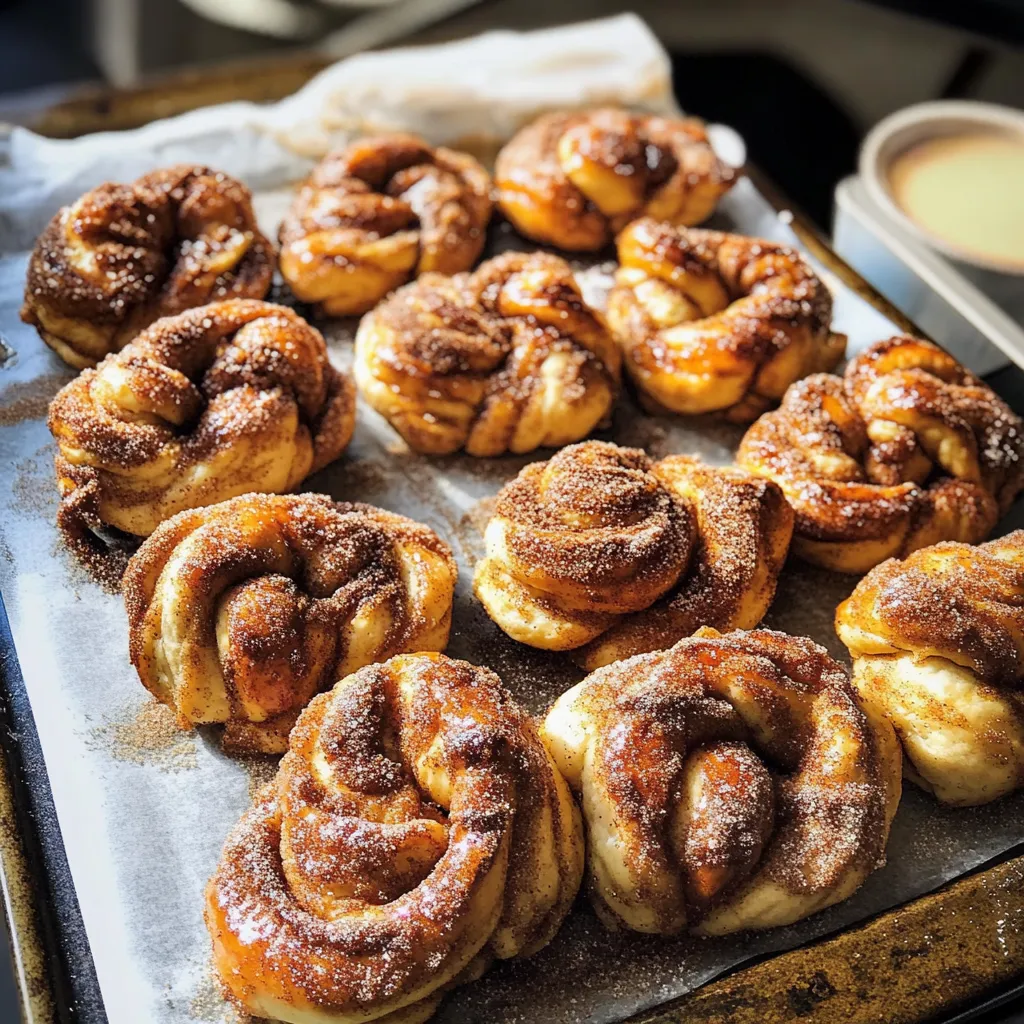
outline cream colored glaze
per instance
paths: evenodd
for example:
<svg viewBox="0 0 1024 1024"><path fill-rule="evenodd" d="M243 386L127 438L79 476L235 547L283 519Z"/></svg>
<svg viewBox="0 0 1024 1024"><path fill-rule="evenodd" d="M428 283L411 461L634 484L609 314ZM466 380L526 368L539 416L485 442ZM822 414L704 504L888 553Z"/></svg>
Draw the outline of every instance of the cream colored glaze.
<svg viewBox="0 0 1024 1024"><path fill-rule="evenodd" d="M938 137L916 144L895 158L889 170L889 183L893 199L912 220L941 240L978 257L1018 265L1024 272L1024 135L994 131L970 131Z"/></svg>

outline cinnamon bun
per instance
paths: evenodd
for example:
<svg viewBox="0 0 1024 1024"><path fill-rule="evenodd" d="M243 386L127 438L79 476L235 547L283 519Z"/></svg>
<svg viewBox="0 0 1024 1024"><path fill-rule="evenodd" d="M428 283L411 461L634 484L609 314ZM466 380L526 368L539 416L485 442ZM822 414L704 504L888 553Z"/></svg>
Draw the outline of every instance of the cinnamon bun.
<svg viewBox="0 0 1024 1024"><path fill-rule="evenodd" d="M175 513L253 491L282 492L295 488L306 476L334 460L349 443L355 424L355 394L352 380L330 366L323 336L290 309L256 300L232 300L206 306L157 321L130 344L66 385L51 402L48 424L58 446L56 465L64 525L73 533L106 525L143 537Z"/></svg>
<svg viewBox="0 0 1024 1024"><path fill-rule="evenodd" d="M790 924L850 896L883 861L890 824L900 797L900 747L884 718L860 710L845 672L822 648L808 640L766 630L720 634L709 628L665 651L637 656L597 670L558 699L545 719L541 734L563 775L581 797L587 832L591 898L600 916L612 926L665 935L687 930L710 936Z"/></svg>
<svg viewBox="0 0 1024 1024"><path fill-rule="evenodd" d="M358 668L403 652L441 650L447 645L457 570L450 548L428 527L369 505L335 502L325 496L248 494L212 506L183 512L160 526L133 555L122 582L130 635L129 654L143 684L158 700L175 710L181 728L214 723L225 725L225 747L279 753L298 714L314 695Z"/></svg>
<svg viewBox="0 0 1024 1024"><path fill-rule="evenodd" d="M779 487L743 471L708 466L689 456L671 456L656 463L639 450L590 440L561 450L548 461L530 464L500 492L485 532L486 554L475 569L474 590L492 619L511 637L532 646L553 650L574 650L574 658L588 670L639 653L665 648L702 627L751 628L761 620L773 597L792 531L793 514Z"/></svg>
<svg viewBox="0 0 1024 1024"><path fill-rule="evenodd" d="M568 263L553 254L507 253L485 262L472 273L448 278L428 274L403 288L362 319L356 338L354 373L363 398L391 423L413 450L430 454L447 454L463 448L474 457L527 452L541 446L561 446L583 438L608 416L618 389L620 357L599 316L585 304Z"/></svg>
<svg viewBox="0 0 1024 1024"><path fill-rule="evenodd" d="M469 154L429 146L416 136L397 134L365 138L323 158L299 193L280 229L280 270L298 299L317 304L325 315L352 315L366 312L390 291L426 271L449 275L469 269L481 255L492 208L490 176Z"/></svg>
<svg viewBox="0 0 1024 1024"><path fill-rule="evenodd" d="M150 173L129 184L104 183L57 213L37 241L29 261L22 320L35 325L44 341L75 368L92 367L109 353L118 350L155 320L215 301L237 298L263 299L273 281L274 259L272 244L258 231L249 190L235 179L207 167L182 165Z"/></svg>
<svg viewBox="0 0 1024 1024"><path fill-rule="evenodd" d="M831 331L832 299L828 290L797 251L778 243L727 233L672 227L646 217L629 225L616 240L620 265L608 300L607 321L623 349L625 369L637 386L644 403L655 410L688 415L714 413L734 422L748 422L779 401L789 384L811 373L833 369L845 354L846 336Z"/></svg>
<svg viewBox="0 0 1024 1024"><path fill-rule="evenodd" d="M603 249L630 220L646 214L671 224L697 224L707 219L736 179L736 172L715 156L702 122L693 118L666 118L607 108L546 114L518 132L499 153L496 163L496 185L500 209L518 231L528 238L572 251L593 252Z"/></svg>
<svg viewBox="0 0 1024 1024"><path fill-rule="evenodd" d="M736 461L744 468L777 481L797 513L793 549L801 558L841 572L863 573L888 557L903 557L917 549L946 539L974 543L985 538L1024 486L1024 424L990 388L931 342L899 335L874 345L851 360L843 376L815 375L790 386L779 409L764 415L750 427L740 446Z"/></svg>
<svg viewBox="0 0 1024 1024"><path fill-rule="evenodd" d="M371 1020L397 1024L427 1020L446 991L479 977L493 960L528 956L548 943L567 914L580 883L583 867L582 830L576 805L526 713L517 707L493 672L439 655L417 654L361 669L312 702L297 723L277 776L231 834L206 893L205 920L213 940L215 965L235 1001L250 1014L298 1024L352 1024Z"/></svg>
<svg viewBox="0 0 1024 1024"><path fill-rule="evenodd" d="M853 680L862 697L890 720L903 744L905 774L946 804L971 805L989 802L1024 786L1024 550L1024 531L976 546L948 541L915 551L902 560L889 559L870 571L836 613L836 631L853 656Z"/></svg>

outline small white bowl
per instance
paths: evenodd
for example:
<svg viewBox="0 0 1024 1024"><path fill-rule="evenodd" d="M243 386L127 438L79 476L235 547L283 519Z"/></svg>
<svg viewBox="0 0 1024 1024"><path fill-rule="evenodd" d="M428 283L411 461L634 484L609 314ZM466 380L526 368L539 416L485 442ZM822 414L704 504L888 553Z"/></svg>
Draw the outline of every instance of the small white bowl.
<svg viewBox="0 0 1024 1024"><path fill-rule="evenodd" d="M1024 113L1007 107L972 101L933 101L910 106L883 119L866 136L859 154L859 173L871 199L910 233L931 248L961 263L1003 274L1024 277L1024 267L1021 263L987 258L943 240L916 223L896 203L890 190L889 169L894 159L914 145L933 138L982 130L996 130L1019 134L1024 141Z"/></svg>

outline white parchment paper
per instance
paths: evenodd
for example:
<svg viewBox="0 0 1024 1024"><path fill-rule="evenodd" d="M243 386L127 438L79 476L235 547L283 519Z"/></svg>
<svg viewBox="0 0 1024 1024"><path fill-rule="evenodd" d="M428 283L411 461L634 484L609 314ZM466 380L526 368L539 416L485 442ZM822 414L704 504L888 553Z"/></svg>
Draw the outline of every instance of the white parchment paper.
<svg viewBox="0 0 1024 1024"><path fill-rule="evenodd" d="M147 697L128 662L126 623L122 603L91 580L64 550L53 524L57 502L45 406L72 373L17 319L29 242L57 206L103 178L126 179L174 158L210 162L243 177L260 190L257 203L263 229L272 235L288 194L284 187L308 166L308 158L279 121L279 108L216 108L134 133L54 144L17 132L0 143L0 332L15 354L0 371L0 461L6 484L0 491L0 583L32 705L72 872L110 1024L213 1022L233 1019L210 976L208 942L201 918L201 893L228 831L248 805L253 786L273 772L272 760L245 763L220 753L215 731L181 734ZM686 992L722 970L753 955L790 947L914 897L1024 841L1024 795L973 811L948 811L908 785L890 838L889 861L851 901L788 929L711 941L607 934L581 900L552 944L530 961L503 965L446 1000L437 1019L444 1024L565 1024L612 1021ZM514 644L489 621L471 596L470 579L489 498L531 457L430 459L407 452L383 419L360 404L356 437L344 457L308 482L308 489L380 505L427 522L454 546L460 569L450 653L494 668L521 701L538 713L579 676L567 660ZM445 102L455 103L451 115L507 129L547 105L610 99L608 89L651 109L672 109L665 68L663 53L640 22L630 18L525 38L504 34L462 44L461 55L480 53L526 69L505 106L485 68L453 66L449 52L417 51L416 63L431 85L454 83L448 101L435 92L422 130L439 142ZM855 582L795 563L786 568L767 624L812 637L845 658L831 627L834 608ZM644 447L653 455L694 451L715 462L729 462L741 431L645 416L624 396L607 439ZM364 82L364 122L375 123L371 85L341 64L314 83L302 107L301 140L330 135L341 101L328 84ZM742 182L725 201L715 225L796 243L788 228L749 182ZM836 298L835 326L850 335L852 352L895 331L885 318L823 270ZM321 323L339 366L350 360L352 323ZM589 294L599 301L604 280L602 267L579 267ZM493 230L490 249L526 245L505 228ZM473 89L487 100L471 115L459 106ZM421 123L390 96L404 128ZM569 62L544 71L536 62L557 54ZM372 68L385 54L345 62ZM1019 507L1002 528L1022 524ZM627 57L623 34L637 43Z"/></svg>
<svg viewBox="0 0 1024 1024"><path fill-rule="evenodd" d="M519 127L546 110L612 103L663 114L675 110L669 58L647 26L632 14L532 33L497 31L451 43L362 54L328 67L292 96L270 106L239 102L204 108L128 131L100 133L73 140L47 140L23 128L0 127L0 252L29 248L54 211L105 180L129 181L156 166L200 160L245 180L252 190L270 189L303 176L327 150L359 135L385 131L413 131L438 144L463 146L479 153L491 153Z"/></svg>

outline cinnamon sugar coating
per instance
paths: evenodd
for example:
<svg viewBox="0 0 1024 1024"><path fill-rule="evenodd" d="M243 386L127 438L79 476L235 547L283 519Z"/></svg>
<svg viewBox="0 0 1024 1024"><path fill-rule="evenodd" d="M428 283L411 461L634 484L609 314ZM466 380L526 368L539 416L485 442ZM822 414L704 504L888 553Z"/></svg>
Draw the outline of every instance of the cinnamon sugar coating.
<svg viewBox="0 0 1024 1024"><path fill-rule="evenodd" d="M671 118L629 113L621 109L603 108L586 111L557 112L542 116L518 132L499 153L496 163L496 184L500 209L523 236L570 251L594 252L604 248L630 220L645 214L671 224L697 224L707 219L738 176L714 154L702 122L693 118Z"/></svg>
<svg viewBox="0 0 1024 1024"><path fill-rule="evenodd" d="M62 499L61 522L75 536L104 524L144 537L173 514L252 491L281 492L293 489L308 475L337 458L353 436L356 394L351 379L330 366L323 337L291 309L256 300L229 300L159 320L118 353L109 356L95 369L87 369L60 391L50 405L48 425L57 442L56 470Z"/></svg>
<svg viewBox="0 0 1024 1024"><path fill-rule="evenodd" d="M859 708L845 671L821 647L806 639L766 630L721 634L709 628L665 651L641 655L600 668L559 698L547 715L541 734L563 775L581 796L587 832L590 893L596 909L609 926L665 935L687 930L710 936L790 924L850 896L882 862L890 825L900 798L900 751L888 722Z"/></svg>
<svg viewBox="0 0 1024 1024"><path fill-rule="evenodd" d="M457 570L450 548L428 527L369 505L335 502L325 496L248 494L211 506L184 512L159 526L131 559L122 584L129 623L129 654L142 682L155 697L175 710L181 728L210 723L225 723L224 745L234 748L280 753L298 714L313 696L357 668L407 651L440 650L447 645Z"/></svg>
<svg viewBox="0 0 1024 1024"><path fill-rule="evenodd" d="M548 461L531 464L501 490L485 532L486 554L476 567L474 589L492 619L515 640L549 650L574 650L574 659L589 670L635 654L666 648L705 625L721 629L752 628L761 620L772 600L791 537L793 514L778 485L740 470L707 466L691 456L671 456L656 463L639 450L590 440L561 450Z"/></svg>
<svg viewBox="0 0 1024 1024"><path fill-rule="evenodd" d="M736 457L740 465L779 483L797 514L793 551L806 560L841 572L864 573L888 557L899 557L944 539L975 543L987 536L1024 486L1024 423L991 389L935 345L906 335L873 344L850 362L843 377L819 374L790 386L779 409L761 417L746 433Z"/></svg>
<svg viewBox="0 0 1024 1024"><path fill-rule="evenodd" d="M429 1018L445 991L478 978L493 960L532 955L552 938L570 908L584 871L580 814L527 714L512 699L493 672L439 655L401 656L348 676L310 705L295 726L277 776L231 834L206 894L205 921L213 939L215 964L233 999L249 1013L297 1024L350 1024L370 1020L402 1024Z"/></svg>
<svg viewBox="0 0 1024 1024"><path fill-rule="evenodd" d="M55 215L36 243L29 262L22 319L36 326L43 340L74 368L90 367L124 345L155 320L215 301L237 298L263 298L271 284L274 266L273 245L258 231L249 189L224 173L202 166L181 165L144 175L131 184L104 183Z"/></svg>
<svg viewBox="0 0 1024 1024"><path fill-rule="evenodd" d="M462 449L478 457L527 452L541 446L562 446L585 436L608 417L618 389L620 356L599 315L585 303L568 263L553 254L508 252L484 263L473 272L448 278L430 273L401 289L362 319L356 338L354 372L361 394L373 408L386 417L414 451L444 455Z"/></svg>
<svg viewBox="0 0 1024 1024"><path fill-rule="evenodd" d="M282 274L300 300L317 304L326 315L354 315L370 310L389 291L423 273L434 272L448 275L469 269L481 254L492 209L491 180L484 168L470 155L443 148L432 148L415 135L397 134L368 137L324 157L298 194L280 229L280 262Z"/></svg>
<svg viewBox="0 0 1024 1024"><path fill-rule="evenodd" d="M862 696L890 720L903 744L905 774L944 802L959 805L983 804L1024 786L1024 531L1019 531L977 546L948 541L915 551L902 560L889 559L870 571L836 613L836 631L853 655L854 682Z"/></svg>
<svg viewBox="0 0 1024 1024"><path fill-rule="evenodd" d="M608 302L608 323L623 349L625 369L637 385L644 403L654 410L689 415L713 413L734 422L749 422L780 400L789 384L811 373L832 369L843 357L847 337L831 331L832 299L828 290L797 251L779 243L727 233L673 227L650 218L632 222L616 240L620 265Z"/></svg>

